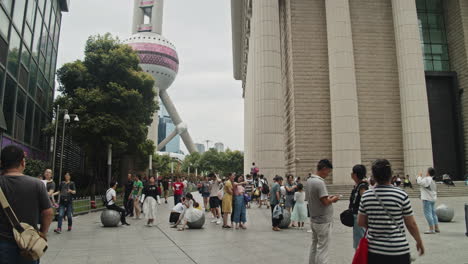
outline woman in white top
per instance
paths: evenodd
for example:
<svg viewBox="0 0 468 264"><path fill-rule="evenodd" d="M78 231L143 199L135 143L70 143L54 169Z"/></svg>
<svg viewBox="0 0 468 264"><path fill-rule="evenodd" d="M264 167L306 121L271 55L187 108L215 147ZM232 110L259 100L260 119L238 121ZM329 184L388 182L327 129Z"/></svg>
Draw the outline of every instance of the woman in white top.
<svg viewBox="0 0 468 264"><path fill-rule="evenodd" d="M435 175L435 171L432 167L428 169L425 177L422 177L422 173L420 173L417 179L418 186L420 184L421 199L423 202L423 206L424 214L429 226L429 230L424 233L429 234L441 233L438 224L438 218L436 214L435 207L435 203L437 199L437 187L435 181L432 179Z"/></svg>
<svg viewBox="0 0 468 264"><path fill-rule="evenodd" d="M303 184L299 183L296 188L296 192L294 193L294 197L295 205L292 212L291 219L293 222L292 227L295 227L294 223L297 222L300 229L304 229L304 223L307 219L307 210L305 202L305 193L303 190Z"/></svg>
<svg viewBox="0 0 468 264"><path fill-rule="evenodd" d="M201 209L197 209L199 206L199 204L195 202L191 193L187 193L185 197L185 201L184 204L186 208L183 213L181 218L183 222L182 227L177 230L181 231L185 230L187 223L192 222L190 223L195 222L199 220L203 215L204 213ZM177 222L175 226L177 226Z"/></svg>

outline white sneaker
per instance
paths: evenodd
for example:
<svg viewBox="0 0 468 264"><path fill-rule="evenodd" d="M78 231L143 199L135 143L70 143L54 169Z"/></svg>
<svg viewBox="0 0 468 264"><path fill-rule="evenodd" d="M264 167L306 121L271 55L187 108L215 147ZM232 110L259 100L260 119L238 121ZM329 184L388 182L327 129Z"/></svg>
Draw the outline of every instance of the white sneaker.
<svg viewBox="0 0 468 264"><path fill-rule="evenodd" d="M148 227L152 227L153 225L151 222L149 225L148 223Z"/></svg>
<svg viewBox="0 0 468 264"><path fill-rule="evenodd" d="M307 233L312 233L312 230L307 230Z"/></svg>
<svg viewBox="0 0 468 264"><path fill-rule="evenodd" d="M210 222L212 223L217 223L218 221L219 220L215 219Z"/></svg>
<svg viewBox="0 0 468 264"><path fill-rule="evenodd" d="M216 223L218 225L220 225L222 223L221 220L218 219Z"/></svg>

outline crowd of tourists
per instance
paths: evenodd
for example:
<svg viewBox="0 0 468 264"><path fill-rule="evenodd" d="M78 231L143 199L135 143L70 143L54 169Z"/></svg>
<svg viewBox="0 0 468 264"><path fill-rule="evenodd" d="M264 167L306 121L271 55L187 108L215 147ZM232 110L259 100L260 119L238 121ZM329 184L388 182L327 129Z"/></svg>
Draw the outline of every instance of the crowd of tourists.
<svg viewBox="0 0 468 264"><path fill-rule="evenodd" d="M290 216L291 221L288 227L303 229L306 221L311 223L309 232L313 234L310 252L310 263L328 263L333 219L333 205L343 197L329 194L325 181L333 169L332 163L325 159L318 162L315 174L311 174L303 181L298 177L291 175L273 177L272 185L253 162L250 174L245 176L232 173L223 178L212 172L196 183L201 199L189 191L190 182L183 178L157 178L153 176L142 180L139 175L130 174L123 187L124 209L117 205L117 182L111 182L104 198L107 209L119 211L122 225L129 225L125 218L132 217L135 221L145 217L147 226L153 226L157 217L163 218L158 213L158 206L164 201L166 205L171 191L174 197L174 205L168 218L171 225L181 231L208 215L212 216L211 224L220 225L224 229L247 229L248 209L254 207L271 209L272 230L279 231L284 218ZM416 242L416 246L420 254L424 254L424 247L407 193L396 185L390 162L384 159L380 159L373 162L369 181L366 166L358 164L350 169L351 178L355 184L350 196L348 209L340 215L343 223L353 228L353 246L358 254L363 238L369 242L366 251L369 263L411 263L409 242L406 237L405 227ZM7 146L2 151L1 156L0 199L3 208L10 207L14 212L19 220L36 228L42 237L46 237L53 218L53 207L58 208L57 227L53 230L60 235L64 218L68 223L68 231L72 231L73 215L73 197L77 190L70 174L66 173L63 180L57 189L52 178L52 170L46 169L41 180L30 177L22 177L26 164L23 150L15 146ZM437 196L437 187L434 180L435 171L432 167L425 172L418 175L416 182L420 186L424 212L429 228L424 234L436 234L440 232L435 207ZM20 262L22 257L14 236L10 219L11 214L0 209L0 263L39 263L37 262ZM3 193L7 199L1 199Z"/></svg>

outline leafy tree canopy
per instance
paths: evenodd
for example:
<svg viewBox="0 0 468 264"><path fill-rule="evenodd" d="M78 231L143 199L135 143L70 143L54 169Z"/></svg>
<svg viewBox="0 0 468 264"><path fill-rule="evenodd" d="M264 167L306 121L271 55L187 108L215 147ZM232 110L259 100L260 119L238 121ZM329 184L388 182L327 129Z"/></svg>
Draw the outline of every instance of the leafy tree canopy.
<svg viewBox="0 0 468 264"><path fill-rule="evenodd" d="M196 167L199 172L215 172L220 174L225 175L232 172L243 173L243 168L244 156L242 152L238 151L233 151L227 148L226 152L219 152L214 149L210 149L202 154L197 152L186 156L182 164L182 170L187 171L188 167L190 166L192 173Z"/></svg>
<svg viewBox="0 0 468 264"><path fill-rule="evenodd" d="M153 114L157 109L157 103L155 102L154 79L140 68L137 54L128 46L120 43L119 39L112 37L109 33L104 35L91 36L86 43L84 60L79 60L64 65L58 70L59 90L62 94L55 103L75 114L79 115L80 122L68 124L74 141L84 148L87 154L99 156L107 151L108 144L113 144L113 153L125 153L145 156L154 151L154 143L146 140L148 128L152 121Z"/></svg>

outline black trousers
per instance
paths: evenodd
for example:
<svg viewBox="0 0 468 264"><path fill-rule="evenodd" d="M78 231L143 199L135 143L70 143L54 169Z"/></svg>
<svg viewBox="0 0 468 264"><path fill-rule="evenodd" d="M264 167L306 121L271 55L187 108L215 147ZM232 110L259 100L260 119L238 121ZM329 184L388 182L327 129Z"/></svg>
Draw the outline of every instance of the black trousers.
<svg viewBox="0 0 468 264"><path fill-rule="evenodd" d="M115 204L111 204L113 205L109 205L108 204L107 209L116 211L120 213L121 217L121 223L124 224L126 223L126 219L125 218L126 214L126 210L120 207Z"/></svg>
<svg viewBox="0 0 468 264"><path fill-rule="evenodd" d="M180 216L180 213L175 212L171 212L170 214L169 223L175 223L179 220Z"/></svg>
<svg viewBox="0 0 468 264"><path fill-rule="evenodd" d="M129 216L133 216L133 210L134 208L133 203L133 199L129 199L129 195L125 195L124 198L124 205L126 213L126 216L131 215Z"/></svg>
<svg viewBox="0 0 468 264"><path fill-rule="evenodd" d="M278 227L281 222L281 220L279 219L274 219L273 216L273 212L276 205L273 205L273 204L269 207L271 208L272 218L272 226L274 227Z"/></svg>
<svg viewBox="0 0 468 264"><path fill-rule="evenodd" d="M382 255L369 252L368 255L368 264L397 264L395 263L402 264L410 264L411 262L410 254L408 253L403 255L395 256Z"/></svg>

